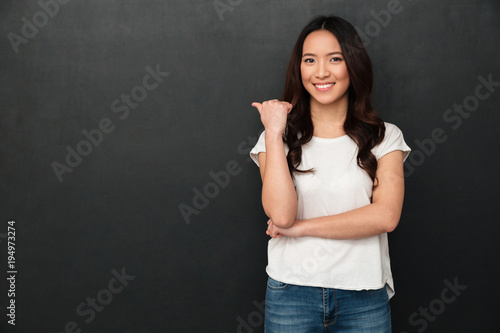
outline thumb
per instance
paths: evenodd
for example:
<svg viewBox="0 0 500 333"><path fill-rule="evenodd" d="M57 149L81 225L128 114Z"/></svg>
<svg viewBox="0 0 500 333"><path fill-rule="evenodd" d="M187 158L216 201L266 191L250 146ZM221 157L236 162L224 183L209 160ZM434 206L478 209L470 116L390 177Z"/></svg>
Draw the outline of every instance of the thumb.
<svg viewBox="0 0 500 333"><path fill-rule="evenodd" d="M258 109L259 113L261 112L262 104L257 102L253 102L251 105L256 108Z"/></svg>

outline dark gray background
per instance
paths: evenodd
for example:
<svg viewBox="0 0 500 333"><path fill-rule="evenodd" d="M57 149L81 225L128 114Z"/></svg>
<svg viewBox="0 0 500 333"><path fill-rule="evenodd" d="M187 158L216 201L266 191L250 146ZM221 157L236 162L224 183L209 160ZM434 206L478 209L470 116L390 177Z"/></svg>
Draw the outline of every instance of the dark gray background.
<svg viewBox="0 0 500 333"><path fill-rule="evenodd" d="M399 125L413 151L407 163L406 198L400 225L389 237L396 296L391 301L394 332L498 332L499 221L498 216L499 110L500 90L498 86L468 117L446 121L447 110L475 93L479 76L500 82L500 5L498 1L444 1L402 0L389 22L376 23L375 15L395 0L359 1L251 1L247 0L193 1L70 1L44 23L38 1L1 1L0 6L0 125L0 220L1 276L7 276L7 221L16 220L16 327L18 332L64 332L65 325L72 321L84 332L263 332L258 304L264 300L266 277L266 218L260 204L260 176L257 168L246 155L263 127L251 102L281 97L286 65L294 42L306 22L316 14L338 14L371 35L367 44L375 72L374 105L382 119ZM74 148L85 138L81 131L95 129L103 118L109 118L115 127L71 173L65 173L60 183L51 165L55 161L65 164L66 146ZM179 204L193 205L194 189L201 190L213 180L208 173L224 170L229 162L237 163L239 173L187 223L179 211ZM143 83L147 65L170 74L123 120L110 109L113 101ZM135 276L88 324L76 311L77 306L109 286L112 269ZM34 14L42 27L15 50L8 37L11 32L22 37L23 17L32 23ZM468 287L448 305L439 300L448 280ZM1 331L13 331L6 318L7 279L1 278ZM436 128L442 128L447 141L419 148L415 140L427 142ZM418 312L430 305L434 310L426 318Z"/></svg>

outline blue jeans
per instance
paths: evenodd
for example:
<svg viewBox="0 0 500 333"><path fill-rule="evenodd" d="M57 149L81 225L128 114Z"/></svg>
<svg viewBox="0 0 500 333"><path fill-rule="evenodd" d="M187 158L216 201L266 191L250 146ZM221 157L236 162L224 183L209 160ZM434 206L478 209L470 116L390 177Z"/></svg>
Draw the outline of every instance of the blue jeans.
<svg viewBox="0 0 500 333"><path fill-rule="evenodd" d="M391 333L391 326L390 309L388 296L385 288L359 291L303 286L282 283L269 277L267 286L265 306L265 333L280 333L347 332L358 333L362 332Z"/></svg>

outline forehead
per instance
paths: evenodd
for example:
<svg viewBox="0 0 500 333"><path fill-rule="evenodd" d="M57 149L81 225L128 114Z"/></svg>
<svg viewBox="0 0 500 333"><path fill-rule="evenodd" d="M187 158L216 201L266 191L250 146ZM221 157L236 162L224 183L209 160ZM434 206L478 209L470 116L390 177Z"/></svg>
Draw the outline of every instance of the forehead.
<svg viewBox="0 0 500 333"><path fill-rule="evenodd" d="M339 43L335 35L327 30L316 30L308 35L304 41L303 48L303 53L313 53L318 55L325 54L333 52L340 52L341 48Z"/></svg>

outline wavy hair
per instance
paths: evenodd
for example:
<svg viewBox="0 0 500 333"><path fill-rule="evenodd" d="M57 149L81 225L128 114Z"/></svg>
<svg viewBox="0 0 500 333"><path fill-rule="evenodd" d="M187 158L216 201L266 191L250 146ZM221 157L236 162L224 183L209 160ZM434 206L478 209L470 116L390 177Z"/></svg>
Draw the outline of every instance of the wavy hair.
<svg viewBox="0 0 500 333"><path fill-rule="evenodd" d="M302 173L313 172L313 169L307 170L299 170L302 154L302 146L311 140L314 128L311 117L310 104L310 95L302 84L301 69L302 54L304 41L309 34L317 30L326 30L332 33L338 40L345 60L350 82L348 90L348 108L344 125L344 129L348 136L354 140L358 146L357 163L370 177L375 183L376 179L377 160L370 150L383 140L385 133L385 124L376 114L371 104L371 94L373 83L372 64L360 37L353 26L344 19L334 16L317 16L306 25L300 34L294 47L288 66L284 91L283 100L292 104L293 108L287 117L287 127L283 136L283 140L288 146L287 162L292 178L294 172Z"/></svg>

